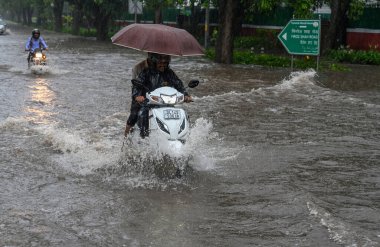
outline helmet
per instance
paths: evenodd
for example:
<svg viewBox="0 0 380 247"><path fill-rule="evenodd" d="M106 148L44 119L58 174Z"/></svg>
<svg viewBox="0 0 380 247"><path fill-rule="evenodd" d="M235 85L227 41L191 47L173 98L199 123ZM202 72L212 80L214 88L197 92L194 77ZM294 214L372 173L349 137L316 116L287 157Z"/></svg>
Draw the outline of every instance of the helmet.
<svg viewBox="0 0 380 247"><path fill-rule="evenodd" d="M38 38L40 37L40 33L39 29L33 29L32 34L33 37Z"/></svg>
<svg viewBox="0 0 380 247"><path fill-rule="evenodd" d="M171 59L170 55L154 53L148 53L148 58L155 68L162 72L168 68L170 63Z"/></svg>

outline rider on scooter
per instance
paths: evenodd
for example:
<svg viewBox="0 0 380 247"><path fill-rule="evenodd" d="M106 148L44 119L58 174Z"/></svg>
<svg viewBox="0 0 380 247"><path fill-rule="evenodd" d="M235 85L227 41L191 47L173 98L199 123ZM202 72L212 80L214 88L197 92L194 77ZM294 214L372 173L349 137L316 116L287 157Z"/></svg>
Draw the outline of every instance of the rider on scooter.
<svg viewBox="0 0 380 247"><path fill-rule="evenodd" d="M38 49L44 50L48 50L48 47L44 39L40 36L40 32L39 29L33 29L32 34L32 36L28 38L28 41L26 42L25 51L29 51L29 54L27 60L29 66L30 61L33 56L35 50Z"/></svg>
<svg viewBox="0 0 380 247"><path fill-rule="evenodd" d="M150 92L160 87L167 86L173 87L185 95L184 101L188 103L192 101L191 97L186 91L182 81L179 79L172 69L170 69L169 64L171 59L172 58L168 55L153 53L148 53L147 64L146 62L147 67L144 68L139 74L136 79L139 81L149 89ZM132 97L131 110L130 115L127 121L125 131L125 136L127 136L132 128L138 120L138 113L145 98L146 90L132 86Z"/></svg>

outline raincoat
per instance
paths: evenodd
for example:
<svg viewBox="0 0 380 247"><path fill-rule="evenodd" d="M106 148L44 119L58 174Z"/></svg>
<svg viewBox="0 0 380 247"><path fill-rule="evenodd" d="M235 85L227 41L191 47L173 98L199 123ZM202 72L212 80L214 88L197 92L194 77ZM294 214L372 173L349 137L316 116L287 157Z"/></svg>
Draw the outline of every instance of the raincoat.
<svg viewBox="0 0 380 247"><path fill-rule="evenodd" d="M161 72L156 69L152 67L148 67L141 72L136 79L140 81L144 85L151 91L155 90L157 88L165 86L173 87L186 96L190 95L187 93L182 81L178 78L174 71L168 68L163 72ZM127 121L127 125L134 126L138 119L138 113L141 108L141 106L138 102L134 101L137 96L145 96L147 90L133 86L132 89L132 97L131 112Z"/></svg>

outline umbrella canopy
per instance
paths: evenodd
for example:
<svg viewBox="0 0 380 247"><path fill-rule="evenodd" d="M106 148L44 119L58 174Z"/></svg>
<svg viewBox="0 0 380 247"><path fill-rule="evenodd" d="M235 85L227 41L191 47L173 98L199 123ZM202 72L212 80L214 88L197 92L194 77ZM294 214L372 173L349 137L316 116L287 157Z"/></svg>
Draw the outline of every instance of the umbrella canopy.
<svg viewBox="0 0 380 247"><path fill-rule="evenodd" d="M142 51L177 56L191 56L204 55L203 49L195 38L189 33L186 30L172 27L160 24L132 24L125 27L115 34L111 39L114 44Z"/></svg>

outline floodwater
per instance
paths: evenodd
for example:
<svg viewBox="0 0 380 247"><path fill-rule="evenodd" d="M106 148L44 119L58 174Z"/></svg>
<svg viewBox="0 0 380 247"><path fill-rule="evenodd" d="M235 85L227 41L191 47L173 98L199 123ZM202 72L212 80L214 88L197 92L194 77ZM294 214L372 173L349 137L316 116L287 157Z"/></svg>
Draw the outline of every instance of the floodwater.
<svg viewBox="0 0 380 247"><path fill-rule="evenodd" d="M287 69L270 69L257 66L228 66L215 64L203 58L172 58L172 67L184 82L196 77L203 82L190 91L195 101L184 106L190 115L192 131L178 162L185 163L189 171L181 178L169 178L158 176L152 168L160 162L161 153L166 152L143 141L138 145L123 144L123 132L129 110L131 67L146 56L144 53L84 38L50 32L41 32L50 47L48 54L49 69L41 74L33 74L27 67L24 45L31 30L13 24L6 35L0 37L0 246L247 246L380 246L380 68L375 66L354 66L350 72L317 73L313 70L292 72Z"/></svg>

